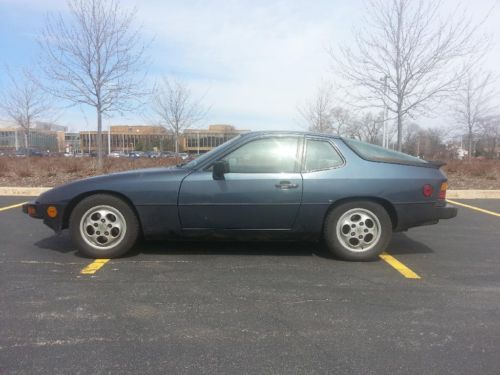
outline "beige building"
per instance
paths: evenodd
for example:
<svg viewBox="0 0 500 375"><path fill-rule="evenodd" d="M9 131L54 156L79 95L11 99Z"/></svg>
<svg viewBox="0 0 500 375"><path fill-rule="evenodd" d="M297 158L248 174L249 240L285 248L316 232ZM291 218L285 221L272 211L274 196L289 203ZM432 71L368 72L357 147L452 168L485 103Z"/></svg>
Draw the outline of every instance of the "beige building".
<svg viewBox="0 0 500 375"><path fill-rule="evenodd" d="M129 152L138 150L153 150L160 151L171 150L173 147L173 136L167 132L165 128L160 126L130 125L118 125L111 126L110 130L102 132L102 140L103 148L106 153L113 152ZM97 150L97 131L82 131L80 134L80 150L83 152L91 152Z"/></svg>
<svg viewBox="0 0 500 375"><path fill-rule="evenodd" d="M175 150L174 137L172 133L160 126L138 125L118 125L111 126L110 130L102 132L102 141L104 153L115 152L148 151L171 151ZM186 129L179 138L179 151L191 153L204 153L245 131L235 129L233 125L211 125L206 129ZM80 150L83 152L95 152L97 149L97 131L82 131L80 134Z"/></svg>
<svg viewBox="0 0 500 375"><path fill-rule="evenodd" d="M230 139L233 138L242 133L247 132L247 130L237 130L234 126L225 124L218 124L216 125L211 125L206 129L186 129L183 133L179 140L180 148L183 152L194 153L204 153L216 147Z"/></svg>

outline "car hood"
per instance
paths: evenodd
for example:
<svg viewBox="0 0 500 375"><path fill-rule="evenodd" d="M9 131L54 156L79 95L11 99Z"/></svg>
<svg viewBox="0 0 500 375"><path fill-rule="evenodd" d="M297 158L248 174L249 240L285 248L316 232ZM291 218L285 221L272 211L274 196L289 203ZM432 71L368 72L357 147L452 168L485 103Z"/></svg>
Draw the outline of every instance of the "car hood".
<svg viewBox="0 0 500 375"><path fill-rule="evenodd" d="M159 168L151 168L126 171L91 177L75 181L56 187L42 194L38 197L37 201L41 203L66 203L78 195L96 192L113 192L125 196L138 205L142 201L141 197L150 197L179 186L183 178L192 172L188 169L176 167L161 167Z"/></svg>

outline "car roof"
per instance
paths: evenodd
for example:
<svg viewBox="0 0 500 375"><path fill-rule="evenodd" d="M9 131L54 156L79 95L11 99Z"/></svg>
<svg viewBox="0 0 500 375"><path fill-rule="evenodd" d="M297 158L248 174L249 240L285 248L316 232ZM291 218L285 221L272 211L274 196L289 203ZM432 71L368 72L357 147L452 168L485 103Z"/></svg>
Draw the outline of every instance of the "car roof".
<svg viewBox="0 0 500 375"><path fill-rule="evenodd" d="M264 135L296 135L311 136L331 138L340 138L340 136L332 134L320 133L304 131L272 131L264 130L262 131L250 131L242 134L243 137L254 137Z"/></svg>

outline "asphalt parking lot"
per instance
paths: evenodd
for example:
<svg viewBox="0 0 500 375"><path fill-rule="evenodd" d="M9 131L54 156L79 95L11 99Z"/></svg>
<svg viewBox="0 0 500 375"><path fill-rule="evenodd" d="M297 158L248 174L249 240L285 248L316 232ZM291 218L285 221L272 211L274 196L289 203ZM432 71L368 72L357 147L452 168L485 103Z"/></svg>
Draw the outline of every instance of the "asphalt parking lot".
<svg viewBox="0 0 500 375"><path fill-rule="evenodd" d="M460 208L458 218L433 226L417 228L394 236L384 260L366 263L344 262L324 257L317 243L141 243L135 253L123 259L95 262L77 255L67 235L57 236L40 222L23 215L18 207L2 209L27 200L22 197L0 197L0 373L83 373L139 373L326 374L499 374L500 363L500 218L491 213L500 213L500 200L459 201L491 212Z"/></svg>

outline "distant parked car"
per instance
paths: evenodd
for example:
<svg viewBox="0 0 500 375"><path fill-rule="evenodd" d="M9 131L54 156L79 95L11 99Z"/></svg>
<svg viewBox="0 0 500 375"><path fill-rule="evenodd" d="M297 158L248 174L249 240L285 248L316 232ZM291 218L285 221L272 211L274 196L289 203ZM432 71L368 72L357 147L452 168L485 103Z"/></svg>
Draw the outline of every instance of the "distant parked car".
<svg viewBox="0 0 500 375"><path fill-rule="evenodd" d="M330 251L337 256L349 260L372 260L388 245L393 232L404 231L416 226L433 224L457 216L457 209L446 203L447 180L438 164L362 142L339 137L297 132L254 132L239 136L189 162L174 167L137 170L85 179L54 188L23 206L23 211L33 217L43 219L45 224L58 232L68 227L75 245L85 255L98 258L119 257L131 249L138 238L179 237L189 238L210 236L243 239L255 238L302 239L323 239Z"/></svg>
<svg viewBox="0 0 500 375"><path fill-rule="evenodd" d="M33 157L40 157L44 156L44 153L37 149L31 148L21 148L17 150L15 154L16 157L24 157L28 156Z"/></svg>
<svg viewBox="0 0 500 375"><path fill-rule="evenodd" d="M131 151L133 152L129 152L128 155L129 158L133 158L134 159L144 157L144 152L140 151Z"/></svg>
<svg viewBox="0 0 500 375"><path fill-rule="evenodd" d="M113 158L119 158L123 155L119 152L112 152L108 154L108 157Z"/></svg>
<svg viewBox="0 0 500 375"><path fill-rule="evenodd" d="M174 156L174 153L170 151L162 151L164 152L160 152L160 157L163 158L170 158Z"/></svg>

